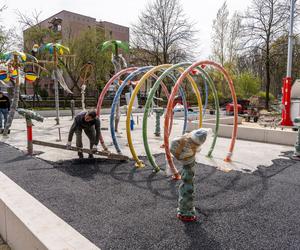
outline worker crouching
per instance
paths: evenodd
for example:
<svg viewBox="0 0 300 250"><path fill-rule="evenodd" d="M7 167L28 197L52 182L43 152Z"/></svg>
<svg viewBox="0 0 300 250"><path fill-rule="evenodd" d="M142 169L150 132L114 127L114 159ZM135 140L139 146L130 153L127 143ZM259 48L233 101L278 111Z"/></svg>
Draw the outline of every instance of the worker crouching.
<svg viewBox="0 0 300 250"><path fill-rule="evenodd" d="M82 112L75 116L74 121L70 129L68 139L67 148L71 148L72 139L75 132L76 138L76 147L80 149L84 148L83 147L82 136L82 131L84 131L90 142L90 149L93 151L97 151L97 146L99 141L100 135L100 121L98 117L97 116L96 111L92 110L94 111L86 111ZM79 149L78 154L79 158L83 158L83 152ZM89 153L89 158L93 158L93 154Z"/></svg>

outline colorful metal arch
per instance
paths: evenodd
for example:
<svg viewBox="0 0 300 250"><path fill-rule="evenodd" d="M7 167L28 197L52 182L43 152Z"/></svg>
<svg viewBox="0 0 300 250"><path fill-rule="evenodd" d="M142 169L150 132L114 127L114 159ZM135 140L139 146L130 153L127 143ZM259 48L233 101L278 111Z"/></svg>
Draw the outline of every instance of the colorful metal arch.
<svg viewBox="0 0 300 250"><path fill-rule="evenodd" d="M100 116L101 112L102 104L105 96L108 90L111 85L112 84L123 75L131 72L137 69L137 67L129 67L131 68L127 68L120 71L116 74L108 81L103 89L100 94L98 100L96 109L97 115L98 116ZM105 144L101 130L100 131L100 142L102 146L105 151L108 151L107 147Z"/></svg>
<svg viewBox="0 0 300 250"><path fill-rule="evenodd" d="M134 148L132 141L131 133L130 128L130 117L132 110L133 103L136 96L141 87L144 83L153 73L162 69L166 69L172 66L172 64L163 64L165 65L161 65L157 66L150 70L141 78L139 82L136 86L133 92L128 106L126 122L126 131L128 143L130 150L134 160L136 161L136 167L144 167L144 163L139 159ZM202 103L200 94L196 84L193 79L194 78L190 77L191 82L194 90L196 94L199 107L199 123L201 127L202 125Z"/></svg>
<svg viewBox="0 0 300 250"><path fill-rule="evenodd" d="M192 70L196 67L203 65L209 65L214 67L222 73L226 80L229 86L231 93L233 101L234 107L234 125L232 135L232 139L230 144L229 151L224 161L231 161L231 158L233 151L236 139L237 131L238 113L237 104L237 100L234 88L233 82L229 75L224 68L220 65L214 62L206 60L208 61L203 61L197 62L193 64L189 67L182 73L173 89L167 106L167 110L164 123L164 140L166 157L169 165L172 171L176 174L175 170L176 168L173 162L169 146L169 133L170 117L169 112L171 112L175 96L178 90L179 86L183 81L188 74Z"/></svg>
<svg viewBox="0 0 300 250"><path fill-rule="evenodd" d="M126 78L120 86L115 94L112 104L111 108L110 119L110 129L111 135L113 142L115 148L118 153L121 153L121 150L118 142L116 137L114 123L114 116L115 110L117 103L118 102L122 92L126 86L127 86L129 81L130 81L136 76L146 71L147 71L154 67L152 66L145 66L147 67L142 67L132 72Z"/></svg>
<svg viewBox="0 0 300 250"><path fill-rule="evenodd" d="M138 69L127 76L127 77L119 87L116 93L111 107L110 122L110 129L111 135L113 142L115 148L118 153L122 153L115 133L114 121L115 109L120 97L122 92L124 89L133 78L140 74L153 68L153 66L147 66ZM181 87L179 90L180 94L185 101L184 102L185 117L184 122L183 131L185 131L187 123L187 104L185 98L184 92ZM161 82L161 85L164 92L167 97L169 97L169 93L167 88L163 82ZM157 79L158 77L154 74L151 76ZM175 85L176 79L173 79ZM170 129L171 131L171 126Z"/></svg>
<svg viewBox="0 0 300 250"><path fill-rule="evenodd" d="M154 96L155 91L157 90L160 83L165 77L173 71L179 69L177 68L186 67L192 65L192 63L186 62L182 63L181 63L174 65L163 72L163 73L157 80L150 91L145 105L145 109L143 119L143 141L146 154L149 161L152 166L156 172L160 170L160 168L157 164L151 152L148 141L147 130L147 120L149 112L149 109ZM215 89L213 84L212 81L208 81L211 88L212 88L214 97L217 100L218 96ZM215 136L216 139L217 135L218 131L216 131ZM170 112L169 115L173 115L173 112ZM171 128L172 122L172 121L171 121L170 126ZM206 80L203 76L205 82L206 84ZM208 92L208 91L206 91L206 97ZM184 129L183 134L186 133ZM207 90L207 86L205 86L206 90ZM219 115L219 112L217 112L217 115ZM204 115L204 111L203 109L203 113ZM170 135L170 131L169 129L169 133ZM181 72L183 71L182 69ZM180 91L180 86L179 89Z"/></svg>

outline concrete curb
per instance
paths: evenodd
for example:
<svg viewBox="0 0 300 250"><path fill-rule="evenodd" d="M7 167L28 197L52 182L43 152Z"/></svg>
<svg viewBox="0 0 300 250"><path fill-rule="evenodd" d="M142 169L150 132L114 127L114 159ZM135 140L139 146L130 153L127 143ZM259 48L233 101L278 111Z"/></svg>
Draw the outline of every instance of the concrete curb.
<svg viewBox="0 0 300 250"><path fill-rule="evenodd" d="M100 249L92 243L34 198L15 183L0 171L0 233L11 248L15 250L28 250L37 249L41 250L45 249L62 250L81 250L83 249L96 250Z"/></svg>
<svg viewBox="0 0 300 250"><path fill-rule="evenodd" d="M237 138L238 139L253 141L259 142L276 144L283 145L294 146L296 142L297 138L297 132L291 131L286 131L264 128L256 128L239 126L241 127L238 127ZM219 135L220 137L231 138L233 126L225 124L220 124L218 136ZM187 130L191 131L198 128L198 124L197 121L195 122L188 123ZM202 123L204 128L211 128L214 132L215 124L206 122Z"/></svg>

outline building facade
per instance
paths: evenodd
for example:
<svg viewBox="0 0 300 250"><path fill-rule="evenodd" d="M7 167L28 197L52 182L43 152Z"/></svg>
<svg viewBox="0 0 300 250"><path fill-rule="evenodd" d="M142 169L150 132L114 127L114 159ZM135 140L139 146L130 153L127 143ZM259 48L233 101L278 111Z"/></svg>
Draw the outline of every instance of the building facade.
<svg viewBox="0 0 300 250"><path fill-rule="evenodd" d="M121 25L105 21L97 21L96 18L91 17L79 14L64 10L42 21L38 24L43 28L47 28L51 29L56 32L60 33L60 37L59 42L64 43L69 40L77 37L83 32L89 29L94 28L103 31L107 39L113 39L125 41L129 42L129 28ZM24 39L24 44L26 48L30 48L33 44L33 41L30 41L30 38L25 34L32 28L29 28L23 31Z"/></svg>
<svg viewBox="0 0 300 250"><path fill-rule="evenodd" d="M63 10L58 13L49 17L38 24L42 28L48 28L57 34L55 42L65 44L69 41L78 37L89 29L95 29L104 33L106 40L120 40L129 42L129 29L128 27L105 21L97 21L96 18L91 17L79 14L64 10ZM49 95L52 96L54 93L54 86L53 81L49 78L44 78L40 83L41 89L46 89ZM24 48L27 48L27 50L33 46L34 42L30 37L30 28L23 31L24 43ZM32 85L27 84L27 94L31 95L33 92ZM49 37L48 41L46 37L45 40L47 42L53 42ZM66 79L67 84L69 79Z"/></svg>

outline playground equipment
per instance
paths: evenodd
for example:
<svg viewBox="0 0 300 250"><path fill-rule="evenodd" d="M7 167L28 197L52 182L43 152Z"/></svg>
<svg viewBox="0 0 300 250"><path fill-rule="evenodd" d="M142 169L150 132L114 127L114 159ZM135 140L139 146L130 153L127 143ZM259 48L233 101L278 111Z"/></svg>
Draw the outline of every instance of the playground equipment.
<svg viewBox="0 0 300 250"><path fill-rule="evenodd" d="M37 66L40 69L47 71L37 63L38 62L36 58L28 54L18 51L14 51L10 52L6 52L0 56L1 60L7 67L7 71L6 75L2 70L2 76L4 80L8 79L14 82L14 91L13 100L11 105L7 123L3 132L4 137L9 133L9 129L11 125L14 118L15 112L17 110L19 101L20 85L21 84L20 79L20 71L24 71L24 67L27 65ZM30 80L33 82L39 76L31 74ZM27 73L27 78L29 77ZM26 76L26 71L25 74Z"/></svg>
<svg viewBox="0 0 300 250"><path fill-rule="evenodd" d="M89 149L74 147L71 146L67 148L67 147L68 146L59 144L47 142L36 140L32 140L32 142L33 144L42 146L49 147L66 150L69 150L77 152L79 151L84 153L97 155L100 156L105 157L109 159L122 161L126 161L130 158L124 155L123 155L102 151L94 151L90 149Z"/></svg>
<svg viewBox="0 0 300 250"><path fill-rule="evenodd" d="M92 63L88 62L87 64L83 65L81 69L80 70L80 80L82 81L81 88L81 94L82 110L85 110L85 92L87 85L87 83L91 77L94 70L94 67Z"/></svg>
<svg viewBox="0 0 300 250"><path fill-rule="evenodd" d="M171 145L171 151L175 158L180 161L183 165L182 176L182 182L179 187L179 198L178 203L177 216L180 220L185 221L196 221L196 213L194 205L194 179L195 171L194 173L195 160L195 156L196 152L199 152L199 148L205 141L207 136L207 132L203 129L199 129L192 132L173 139Z"/></svg>
<svg viewBox="0 0 300 250"><path fill-rule="evenodd" d="M167 69L173 65L169 64L163 64L165 65L160 65L155 67L150 70L141 78L139 82L136 86L132 94L128 107L126 121L126 125L127 139L130 150L133 157L136 162L136 166L139 167L143 167L144 163L139 159L134 147L132 139L131 132L129 128L130 120L133 104L138 92L147 79L154 73L163 69ZM199 126L203 125L202 124L202 103L200 93L194 80L190 77L189 79L192 85L192 86L197 98L199 107ZM155 172L156 171L160 170L156 167L155 168ZM168 130L168 135L170 131ZM170 100L170 96L169 98L169 102Z"/></svg>
<svg viewBox="0 0 300 250"><path fill-rule="evenodd" d="M76 152L80 151L84 153L90 154L94 154L99 156L108 158L109 159L121 161L126 161L130 158L126 156L105 151L95 151L91 149L84 149L76 147L68 147L64 145L36 140L33 140L32 127L32 120L37 120L35 121L44 122L44 118L39 114L31 110L22 109L18 109L17 112L26 119L27 131L27 151L29 155L33 155L33 144L41 146L49 147L66 150L76 151Z"/></svg>
<svg viewBox="0 0 300 250"><path fill-rule="evenodd" d="M27 152L29 155L33 155L33 144L41 146L50 147L58 149L69 150L78 152L79 151L84 153L97 155L103 157L105 157L109 159L120 161L126 161L130 158L126 156L105 151L101 151L89 149L74 147L70 146L69 148L65 145L58 144L54 143L41 141L37 140L33 140L32 125L32 120L37 120L35 121L44 122L44 118L39 114L31 110L22 109L18 109L17 112L26 119L27 131Z"/></svg>
<svg viewBox="0 0 300 250"><path fill-rule="evenodd" d="M192 64L190 63L182 63L175 65L166 70L154 84L149 94L145 107L145 111L143 119L143 138L145 150L148 158L155 171L159 171L159 167L156 163L153 157L148 143L147 130L147 119L149 111L150 104L154 95L154 94L158 87L161 80L168 74L173 70L179 68L179 67L188 66ZM206 111L202 109L201 97L198 95L197 90L197 86L194 81L190 81L194 90L196 90L196 96L198 101L199 111L199 127L203 126L202 125L202 117L205 112ZM218 109L218 97L216 93L216 91L212 82L209 82L210 87L212 88L213 96L215 97L216 105L216 109ZM180 178L178 172L175 167L172 169L175 178ZM217 126L215 135L217 135L218 131L218 127ZM219 111L217 114L217 119L219 119ZM185 127L182 133L184 134L185 132ZM208 95L208 91L206 91L206 96ZM205 98L205 102L207 102L207 98ZM187 106L185 109L187 113ZM207 85L205 80L205 86ZM207 90L207 86L205 89ZM206 107L207 103L205 103Z"/></svg>
<svg viewBox="0 0 300 250"><path fill-rule="evenodd" d="M155 133L154 131L155 136L160 137L161 133L160 122L160 118L163 114L164 113L164 109L159 107L155 108L154 107L153 111L155 114L156 123L155 124Z"/></svg>
<svg viewBox="0 0 300 250"><path fill-rule="evenodd" d="M118 153L122 153L121 152L117 139L115 135L115 130L113 122L115 109L116 105L119 101L119 99L123 90L128 83L130 81L136 76L142 73L147 71L147 72L140 80L138 84L135 88L135 90L140 87L141 81L143 84L147 78L152 77L157 78L154 74L156 70L151 66L145 66L147 67L142 67L131 73L123 82L118 89L118 90L115 95L112 106L110 118L111 131L111 135L113 140L113 143ZM131 96L135 95L133 99L129 101L128 109L130 109L130 112L132 111L132 108L134 104L134 100L136 99L136 92L132 91ZM162 89L166 96L167 97L169 97L169 94L167 88L164 83L161 82ZM132 146L132 144L128 139L129 146L131 150L134 150ZM182 95L184 100L186 99L185 98L183 90L181 90L181 97ZM184 131L185 131L186 126L186 122L187 116L185 116ZM131 122L132 114L130 113L129 120L129 125ZM195 88L197 92L197 96L200 97L200 94L197 88ZM139 161L135 153L136 158L135 158L137 162ZM197 103L201 104L201 100ZM186 106L186 102L184 102L185 107ZM137 165L139 168L139 164L138 162ZM144 79L142 78L145 77Z"/></svg>
<svg viewBox="0 0 300 250"><path fill-rule="evenodd" d="M110 40L108 41L107 41L102 44L101 51L105 51L106 50L111 49L112 53L112 57L111 61L114 67L115 74L117 74L123 68L127 68L127 63L124 57L120 54L119 53L119 49L121 49L128 54L129 50L129 44L126 42L118 40ZM118 102L116 109L117 114L115 118L115 128L116 132L118 131L118 127L120 119L120 102ZM117 92L118 86L118 84L115 84L115 89Z"/></svg>
<svg viewBox="0 0 300 250"><path fill-rule="evenodd" d="M294 159L300 160L300 117L296 117L294 120L294 124L297 126L298 130L297 143L296 141L295 147L295 151L293 157L294 155Z"/></svg>
<svg viewBox="0 0 300 250"><path fill-rule="evenodd" d="M174 102L178 91L182 97L184 105L185 123L183 130L183 135L186 131L186 121L188 109L185 98L185 94L181 86L186 78L190 83L198 101L199 113L199 128L202 127L203 116L207 105L208 87L213 93L216 114L216 124L212 143L207 157L211 157L216 143L218 134L220 114L218 95L215 85L206 68L211 67L221 73L224 77L229 87L232 97L234 123L231 141L228 152L224 160L230 162L234 148L237 134L238 114L238 108L237 100L232 79L222 66L214 62L206 60L194 63L185 62L174 65L170 64L159 65L155 67L149 66L139 68L135 67L124 69L115 74L107 83L104 88L99 97L97 107L97 114L100 115L103 101L106 93L111 85L115 83L118 87L112 105L110 117L110 131L114 146L118 154L122 154L122 152L115 135L114 117L116 106L125 87L134 79L141 75L131 94L131 97L127 107L126 122L126 132L128 144L132 156L136 163L136 167L144 167L144 163L139 158L134 147L134 143L132 139L131 130L132 111L138 93L147 80L151 77L156 80L152 86L147 96L143 118L143 122L142 126L144 147L147 157L155 172L159 172L160 168L156 162L152 154L148 143L147 128L147 120L157 91L160 85L168 100L167 106L164 113L165 118L164 123L164 146L168 165L173 175L173 179L180 180L180 175L173 162L169 146L169 139L172 127ZM199 92L199 87L195 81L195 70L200 77L205 87L205 93ZM163 82L167 76L175 83L170 94ZM100 141L103 148L107 151L107 147L101 133ZM203 108L201 95L205 95L205 104ZM123 77L125 77L124 81L119 80ZM164 107L156 107L161 110Z"/></svg>
<svg viewBox="0 0 300 250"><path fill-rule="evenodd" d="M281 123L282 126L291 126L293 125L293 121L291 119L291 101L292 73L292 66L293 46L295 37L293 34L294 20L296 5L296 1L294 0L290 0L290 19L289 28L288 45L287 66L287 70L286 77L282 79L283 84L282 89L282 104L283 108L281 114L282 118Z"/></svg>
<svg viewBox="0 0 300 250"><path fill-rule="evenodd" d="M68 53L70 52L69 48L58 43L47 43L39 48L40 51L45 51L49 52L52 56L52 61L42 61L45 63L49 63L53 64L52 78L54 81L55 97L56 117L56 124L58 125L60 124L59 103L59 91L58 84L67 92L71 94L72 94L72 92L68 87L64 80L62 73L59 69L58 64L58 57L63 57L64 53Z"/></svg>
<svg viewBox="0 0 300 250"><path fill-rule="evenodd" d="M29 155L33 155L33 142L32 125L32 120L35 120L39 122L43 122L44 118L39 114L31 110L22 109L18 109L17 112L26 119L27 131L27 150Z"/></svg>

